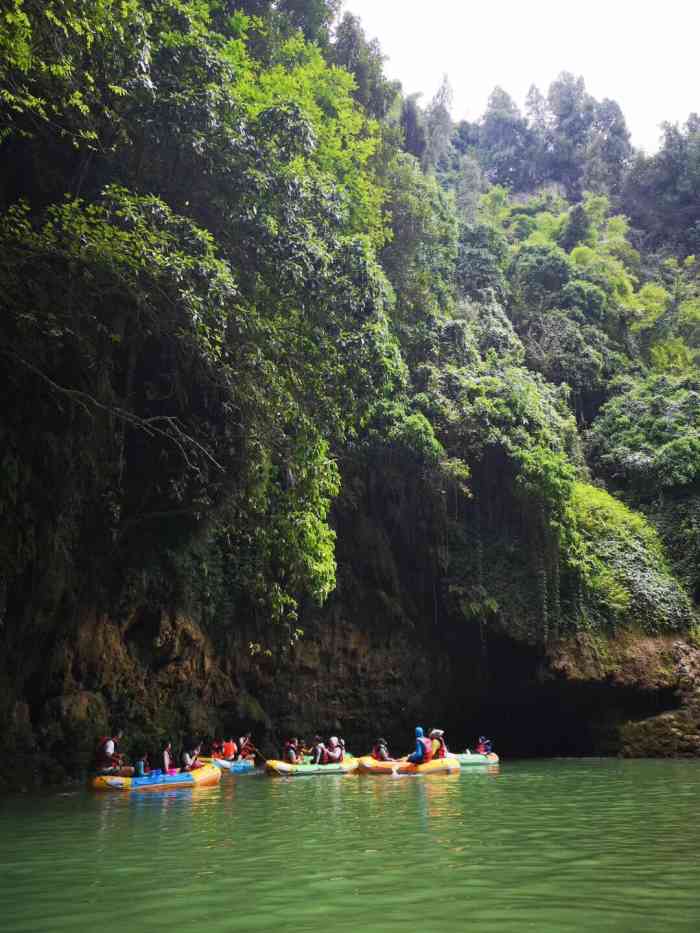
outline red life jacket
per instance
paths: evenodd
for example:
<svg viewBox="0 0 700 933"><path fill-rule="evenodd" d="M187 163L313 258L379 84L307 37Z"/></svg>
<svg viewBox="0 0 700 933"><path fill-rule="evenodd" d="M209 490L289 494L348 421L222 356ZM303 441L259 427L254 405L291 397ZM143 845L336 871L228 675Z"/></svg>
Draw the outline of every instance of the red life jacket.
<svg viewBox="0 0 700 933"><path fill-rule="evenodd" d="M438 749L433 757L440 759L443 759L447 757L447 751L446 744L443 737L439 737L438 740L440 744Z"/></svg>
<svg viewBox="0 0 700 933"><path fill-rule="evenodd" d="M486 748L484 743L478 743L475 750L477 754L485 754L486 752Z"/></svg>
<svg viewBox="0 0 700 933"><path fill-rule="evenodd" d="M426 763L432 760L433 758L432 740L426 737L422 737L417 740L423 745L423 757L421 763Z"/></svg>
<svg viewBox="0 0 700 933"><path fill-rule="evenodd" d="M327 749L324 747L322 751L319 759L319 763L324 765L329 763L329 757Z"/></svg>
<svg viewBox="0 0 700 933"><path fill-rule="evenodd" d="M224 741L222 748L222 753L224 758L228 760L235 758L237 751L237 747L235 741Z"/></svg>

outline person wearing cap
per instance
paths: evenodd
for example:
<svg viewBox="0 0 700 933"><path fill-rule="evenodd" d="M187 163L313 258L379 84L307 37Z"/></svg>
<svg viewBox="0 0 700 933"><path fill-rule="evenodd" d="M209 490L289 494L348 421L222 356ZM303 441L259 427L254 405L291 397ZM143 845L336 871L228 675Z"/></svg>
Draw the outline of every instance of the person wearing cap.
<svg viewBox="0 0 700 933"><path fill-rule="evenodd" d="M432 744L433 758L446 758L448 753L444 736L444 730L438 729L432 729L429 734Z"/></svg>
<svg viewBox="0 0 700 933"><path fill-rule="evenodd" d="M433 754L431 740L425 737L422 727L417 726L415 730L416 744L416 749L412 754L407 756L407 761L416 764L422 764L427 763L432 760Z"/></svg>
<svg viewBox="0 0 700 933"><path fill-rule="evenodd" d="M341 746L337 737L331 736L329 739L328 747L326 749L326 760L322 763L339 763L343 761L344 754L343 753L343 747Z"/></svg>
<svg viewBox="0 0 700 933"><path fill-rule="evenodd" d="M387 741L383 738L378 738L375 743L371 753L372 758L378 761L391 761L395 760L390 756Z"/></svg>

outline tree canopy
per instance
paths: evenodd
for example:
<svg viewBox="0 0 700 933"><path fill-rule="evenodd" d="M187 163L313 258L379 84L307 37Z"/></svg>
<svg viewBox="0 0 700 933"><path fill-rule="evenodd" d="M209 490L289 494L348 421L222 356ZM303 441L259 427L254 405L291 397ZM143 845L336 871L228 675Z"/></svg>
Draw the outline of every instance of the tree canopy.
<svg viewBox="0 0 700 933"><path fill-rule="evenodd" d="M0 143L5 169L0 187L0 333L3 463L0 485L5 601L19 626L27 578L37 580L35 614L54 618L90 601L122 613L135 604L187 606L218 632L252 619L293 643L315 604L353 598L369 582L393 619L405 620L408 602L447 625L473 625L543 644L565 632L635 623L653 632L690 625L697 582L683 555L694 542L699 449L695 436L700 317L700 128L695 114L681 127L667 125L662 151L650 157L632 151L623 113L615 101L591 97L582 78L563 72L544 93L533 86L523 114L504 88L494 89L481 120L453 123L448 78L425 105L386 76L381 48L335 0L12 0L0 22Z"/></svg>

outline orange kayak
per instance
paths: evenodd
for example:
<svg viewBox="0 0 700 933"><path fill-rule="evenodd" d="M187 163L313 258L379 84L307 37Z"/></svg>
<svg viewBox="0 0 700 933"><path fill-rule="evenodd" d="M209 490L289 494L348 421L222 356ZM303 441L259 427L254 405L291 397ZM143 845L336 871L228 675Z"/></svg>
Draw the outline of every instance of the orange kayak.
<svg viewBox="0 0 700 933"><path fill-rule="evenodd" d="M393 761L378 761L370 756L362 756L358 762L358 769L361 773L382 775L401 774L434 774L455 772L460 770L460 763L456 758L450 757L439 759L434 759L429 762L417 765L404 759Z"/></svg>

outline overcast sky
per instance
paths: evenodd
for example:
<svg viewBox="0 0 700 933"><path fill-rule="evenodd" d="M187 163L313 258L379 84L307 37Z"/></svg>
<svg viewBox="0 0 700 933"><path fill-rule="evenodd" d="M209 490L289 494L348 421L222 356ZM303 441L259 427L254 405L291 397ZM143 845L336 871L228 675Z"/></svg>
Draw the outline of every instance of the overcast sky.
<svg viewBox="0 0 700 933"><path fill-rule="evenodd" d="M528 88L534 82L545 92L549 84L563 69L584 77L588 91L597 99L608 97L618 101L627 119L634 145L653 153L658 147L661 121L684 122L691 111L700 112L700 2L696 0L635 0L483 0L345 0L344 9L361 17L368 38L377 38L387 58L385 73L400 80L406 93L422 92L426 103L436 91L445 72L454 92L453 118L475 119L483 113L491 90L498 84L508 91L522 108Z"/></svg>

